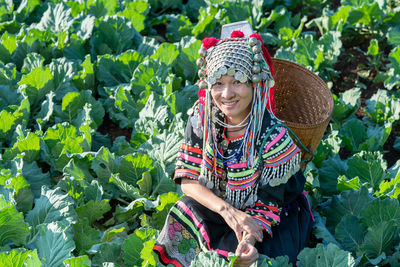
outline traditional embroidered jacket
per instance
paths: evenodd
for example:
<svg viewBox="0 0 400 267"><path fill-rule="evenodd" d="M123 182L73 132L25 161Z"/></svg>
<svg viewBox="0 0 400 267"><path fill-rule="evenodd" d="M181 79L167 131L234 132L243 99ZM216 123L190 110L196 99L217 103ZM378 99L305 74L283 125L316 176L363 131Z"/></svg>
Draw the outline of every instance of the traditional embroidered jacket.
<svg viewBox="0 0 400 267"><path fill-rule="evenodd" d="M260 147L263 142L264 138L268 137L262 150L262 160L258 156L252 167L248 164L247 159L238 152L243 140L243 136L230 139L225 136L225 130L222 126L215 128L219 152L224 155L224 158L215 157L210 144L206 143L205 154L203 149L202 111L197 103L190 112L184 140L181 146L175 172L175 182L180 183L181 177L198 181L202 165L206 166L208 173L208 180L214 187L213 192L235 207L248 213L272 236L271 225L279 223L285 195L289 188L296 185L295 178L290 179L300 168L300 150L293 141L284 127L275 127L268 136L269 131L278 121L266 110L262 123L261 132L256 143ZM217 107L213 107L213 112L220 120L224 120L224 115Z"/></svg>

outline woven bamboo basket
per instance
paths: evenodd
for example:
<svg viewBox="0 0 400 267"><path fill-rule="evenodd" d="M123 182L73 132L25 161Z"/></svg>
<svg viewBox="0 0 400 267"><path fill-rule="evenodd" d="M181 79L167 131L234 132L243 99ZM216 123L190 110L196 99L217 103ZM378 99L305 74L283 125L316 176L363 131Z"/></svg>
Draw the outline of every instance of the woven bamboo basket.
<svg viewBox="0 0 400 267"><path fill-rule="evenodd" d="M283 121L295 134L306 148L312 152L315 152L330 120L333 109L333 100L331 92L324 81L319 77L307 69L295 63L286 60L274 58L273 62L275 70L275 98L277 111L276 114L277 118ZM313 158L312 154L308 153L298 144L302 151L302 160ZM305 168L305 164L301 167Z"/></svg>

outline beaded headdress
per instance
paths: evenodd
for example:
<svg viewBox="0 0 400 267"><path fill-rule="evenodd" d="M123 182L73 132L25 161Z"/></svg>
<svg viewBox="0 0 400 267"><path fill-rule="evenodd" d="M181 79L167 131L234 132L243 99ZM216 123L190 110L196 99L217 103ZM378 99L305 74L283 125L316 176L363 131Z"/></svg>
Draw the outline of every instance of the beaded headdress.
<svg viewBox="0 0 400 267"><path fill-rule="evenodd" d="M200 67L199 74L200 79L199 84L199 104L202 110L203 142L203 147L210 147L214 156L214 163L211 169L202 165L199 182L205 185L210 189L214 189L216 184L215 178L216 174L216 158L224 160L219 150L219 146L216 141L215 124L218 123L213 108L213 101L211 95L211 88L222 75L229 75L243 83L248 82L253 88L253 101L242 144L235 155L238 162L242 157L246 157L248 166L253 166L257 156L256 143L260 138L264 112L270 112L274 117L275 109L273 94L274 86L274 77L272 61L265 47L259 34L254 33L246 38L243 32L239 31L233 31L229 38L222 39L210 38L204 38L202 47L199 51L200 58L197 61L197 65ZM229 162L236 161L232 157Z"/></svg>

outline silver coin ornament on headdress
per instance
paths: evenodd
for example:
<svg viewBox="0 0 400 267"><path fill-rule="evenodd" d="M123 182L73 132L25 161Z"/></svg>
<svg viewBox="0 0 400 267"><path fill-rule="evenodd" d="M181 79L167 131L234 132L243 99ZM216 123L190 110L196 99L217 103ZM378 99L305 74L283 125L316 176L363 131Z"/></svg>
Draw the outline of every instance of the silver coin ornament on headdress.
<svg viewBox="0 0 400 267"><path fill-rule="evenodd" d="M268 65L265 61L262 54L262 45L261 41L254 37L246 38L239 36L240 37L228 38L221 40L215 40L215 44L207 49L203 45L199 51L200 57L196 62L200 69L198 73L200 79L199 86L201 90L210 89L222 75L228 75L243 83L250 81L255 84L267 79L273 81Z"/></svg>

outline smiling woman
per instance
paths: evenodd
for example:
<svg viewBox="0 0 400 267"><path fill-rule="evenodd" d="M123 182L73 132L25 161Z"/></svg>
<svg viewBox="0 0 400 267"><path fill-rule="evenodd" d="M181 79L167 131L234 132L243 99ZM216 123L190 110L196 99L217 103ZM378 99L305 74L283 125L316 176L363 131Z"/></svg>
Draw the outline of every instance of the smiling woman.
<svg viewBox="0 0 400 267"><path fill-rule="evenodd" d="M245 35L240 31L233 31L230 37L224 39L206 38L200 51L201 59L197 62L200 67L199 100L192 109L187 125L184 142L181 146L175 172L175 182L181 184L182 190L186 195L173 206L153 249L160 257L161 262L178 266L189 266L197 254L203 251L215 251L226 260L230 251L239 256L235 264L247 267L257 260L259 253L274 257L287 254L291 262L295 263L298 252L307 244L312 225L309 207L306 197L302 193L305 181L304 175L300 170L301 153L280 121L275 117L274 90L274 74L272 61L258 34Z"/></svg>

